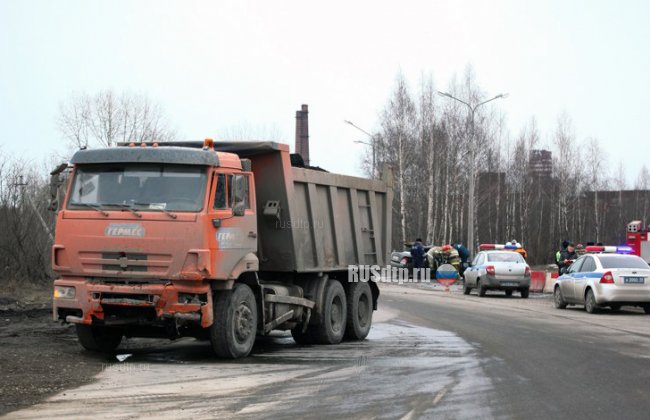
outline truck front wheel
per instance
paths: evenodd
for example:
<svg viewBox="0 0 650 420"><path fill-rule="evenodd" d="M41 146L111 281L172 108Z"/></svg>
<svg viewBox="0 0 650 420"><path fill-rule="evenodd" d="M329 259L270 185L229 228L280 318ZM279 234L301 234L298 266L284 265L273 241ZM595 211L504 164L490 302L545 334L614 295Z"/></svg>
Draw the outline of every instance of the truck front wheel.
<svg viewBox="0 0 650 420"><path fill-rule="evenodd" d="M121 342L123 334L121 329L101 326L96 326L81 324L76 324L76 331L79 343L87 350L108 353L114 352Z"/></svg>
<svg viewBox="0 0 650 420"><path fill-rule="evenodd" d="M210 339L212 347L218 357L231 359L245 357L251 352L256 337L257 325L257 307L254 295L250 287L245 284L237 284L231 291L220 291L215 294L213 301L214 322L210 329Z"/></svg>
<svg viewBox="0 0 650 420"><path fill-rule="evenodd" d="M347 302L347 324L345 333L345 337L354 340L362 340L366 338L369 333L372 324L373 304L372 290L367 282L351 283L348 291Z"/></svg>

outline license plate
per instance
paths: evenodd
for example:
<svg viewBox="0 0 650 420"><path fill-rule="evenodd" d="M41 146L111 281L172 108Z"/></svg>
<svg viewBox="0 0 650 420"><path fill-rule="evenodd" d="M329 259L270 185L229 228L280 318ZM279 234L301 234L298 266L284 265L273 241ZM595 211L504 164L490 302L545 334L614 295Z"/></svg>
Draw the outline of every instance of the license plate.
<svg viewBox="0 0 650 420"><path fill-rule="evenodd" d="M500 283L501 286L517 286L520 285L516 282L505 281Z"/></svg>
<svg viewBox="0 0 650 420"><path fill-rule="evenodd" d="M643 277L624 277L624 283L629 284L644 284L645 280L645 278Z"/></svg>

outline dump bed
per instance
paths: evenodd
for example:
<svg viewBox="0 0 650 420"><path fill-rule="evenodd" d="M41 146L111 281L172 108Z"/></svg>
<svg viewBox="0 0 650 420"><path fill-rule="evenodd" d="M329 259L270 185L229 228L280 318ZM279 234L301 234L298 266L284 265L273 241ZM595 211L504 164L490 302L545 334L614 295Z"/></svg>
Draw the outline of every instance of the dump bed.
<svg viewBox="0 0 650 420"><path fill-rule="evenodd" d="M302 167L292 167L288 145L271 142L215 142L215 149L237 153L240 157L250 159L255 179L258 221L258 253L261 271L325 272L348 269L348 265L366 264L383 266L387 264L391 241L391 227L392 191L389 171L385 171L385 180L373 180L330 173L322 170Z"/></svg>

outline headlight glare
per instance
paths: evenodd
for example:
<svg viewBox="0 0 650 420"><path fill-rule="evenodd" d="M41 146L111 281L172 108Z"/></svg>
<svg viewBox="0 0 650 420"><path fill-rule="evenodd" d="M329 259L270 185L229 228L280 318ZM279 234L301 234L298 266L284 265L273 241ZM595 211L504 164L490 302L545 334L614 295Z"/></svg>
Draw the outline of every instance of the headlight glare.
<svg viewBox="0 0 650 420"><path fill-rule="evenodd" d="M70 286L55 286L54 291L54 298L69 299L73 299L75 296L75 288Z"/></svg>

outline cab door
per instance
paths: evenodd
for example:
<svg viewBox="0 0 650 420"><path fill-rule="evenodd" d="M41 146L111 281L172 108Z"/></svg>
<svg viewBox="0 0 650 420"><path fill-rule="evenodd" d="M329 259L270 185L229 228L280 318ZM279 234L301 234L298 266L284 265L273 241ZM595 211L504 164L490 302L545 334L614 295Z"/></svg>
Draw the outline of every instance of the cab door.
<svg viewBox="0 0 650 420"><path fill-rule="evenodd" d="M257 250L257 220L255 212L255 202L252 173L225 173L217 172L214 176L211 207L210 212L214 233L215 257L215 268L216 278L223 279L229 279L236 278L240 271L257 270L256 254Z"/></svg>

